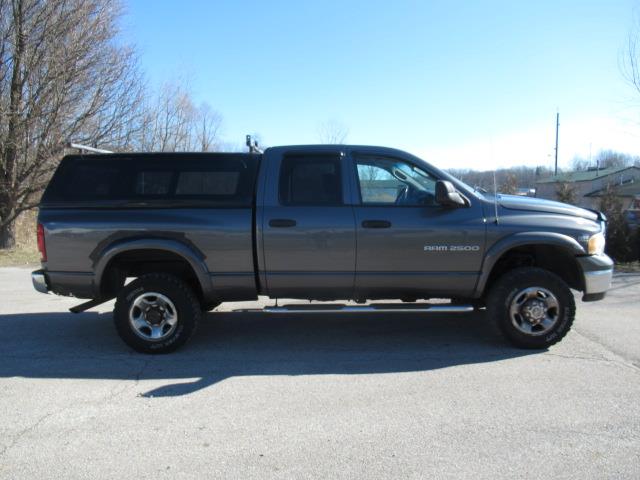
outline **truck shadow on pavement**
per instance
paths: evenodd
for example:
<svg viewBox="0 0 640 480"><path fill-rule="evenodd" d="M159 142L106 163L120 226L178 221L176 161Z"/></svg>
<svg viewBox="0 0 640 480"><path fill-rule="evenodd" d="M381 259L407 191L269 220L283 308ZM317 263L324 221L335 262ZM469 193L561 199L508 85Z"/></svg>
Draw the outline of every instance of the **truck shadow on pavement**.
<svg viewBox="0 0 640 480"><path fill-rule="evenodd" d="M168 355L143 355L130 351L116 335L111 315L90 312L78 315L66 313L45 313L0 315L0 378L17 377L55 379L109 379L138 381L157 380L150 391L140 391L140 395L148 397L169 397L190 394L232 377L245 376L301 375L352 375L426 371L459 365L491 362L537 353L509 347L490 327L483 313L422 316L409 313L309 314L209 313L189 343L179 351Z"/></svg>

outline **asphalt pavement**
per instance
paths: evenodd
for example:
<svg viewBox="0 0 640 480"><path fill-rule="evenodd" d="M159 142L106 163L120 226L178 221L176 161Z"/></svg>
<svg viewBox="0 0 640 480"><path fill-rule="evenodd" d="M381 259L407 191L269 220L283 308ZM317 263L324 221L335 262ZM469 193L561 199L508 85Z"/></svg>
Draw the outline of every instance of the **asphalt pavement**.
<svg viewBox="0 0 640 480"><path fill-rule="evenodd" d="M430 315L409 313L307 314L292 315L232 312L255 304L228 304L219 312L208 314L191 342L173 355L147 356L131 352L115 335L109 304L76 316L67 310L80 301L34 292L27 269L0 268L0 479L87 478L231 478L235 479L518 478L640 478L640 275L617 276L609 296L600 303L578 303L578 315L573 331L560 343L547 351L527 351L511 348L489 328L484 314Z"/></svg>

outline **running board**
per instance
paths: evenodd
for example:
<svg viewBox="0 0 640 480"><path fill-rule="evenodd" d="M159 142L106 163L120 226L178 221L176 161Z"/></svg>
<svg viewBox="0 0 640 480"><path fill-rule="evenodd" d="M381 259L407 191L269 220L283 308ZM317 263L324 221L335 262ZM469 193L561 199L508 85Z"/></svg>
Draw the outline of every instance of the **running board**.
<svg viewBox="0 0 640 480"><path fill-rule="evenodd" d="M81 313L89 309L99 305L108 301L115 297L112 296L111 297L100 299L94 299L84 303L77 305L73 307L69 308L69 311L76 314Z"/></svg>
<svg viewBox="0 0 640 480"><path fill-rule="evenodd" d="M379 305L359 306L333 305L294 305L275 307L265 307L262 311L268 313L369 313L373 312L390 313L403 313L407 312L428 313L466 313L474 311L474 307L470 305L440 305L418 304L407 305L397 304L383 304Z"/></svg>

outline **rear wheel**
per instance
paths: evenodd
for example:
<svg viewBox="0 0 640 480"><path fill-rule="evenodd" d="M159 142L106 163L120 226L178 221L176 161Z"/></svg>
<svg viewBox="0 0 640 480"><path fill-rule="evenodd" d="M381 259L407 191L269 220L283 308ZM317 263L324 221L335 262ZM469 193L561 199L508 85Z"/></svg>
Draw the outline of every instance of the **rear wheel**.
<svg viewBox="0 0 640 480"><path fill-rule="evenodd" d="M173 275L165 274L148 274L140 277L124 287L118 295L114 311L114 319L117 332L125 343L137 351L144 353L167 353L175 350L185 343L194 332L201 316L201 308L196 296L186 283Z"/></svg>
<svg viewBox="0 0 640 480"><path fill-rule="evenodd" d="M575 301L570 289L560 277L548 271L538 268L527 267L511 270L499 278L491 290L487 299L487 307L491 320L495 322L500 331L511 343L520 348L541 349L551 346L561 340L569 332L575 317Z"/></svg>

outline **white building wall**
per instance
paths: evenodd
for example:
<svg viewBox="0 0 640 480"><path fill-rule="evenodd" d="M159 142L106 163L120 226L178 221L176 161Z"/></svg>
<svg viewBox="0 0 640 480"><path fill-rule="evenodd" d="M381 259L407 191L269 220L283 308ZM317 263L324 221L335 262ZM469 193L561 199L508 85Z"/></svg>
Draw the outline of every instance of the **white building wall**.
<svg viewBox="0 0 640 480"><path fill-rule="evenodd" d="M631 180L640 181L640 169L636 168L632 168L627 170L605 176L592 180L572 183L571 186L576 190L576 202L578 206L589 208L597 208L600 200L596 197L585 197L588 193L605 188L609 183L616 184L625 183ZM557 182L553 183L541 183L537 184L536 197L553 200L558 200L557 191L564 182Z"/></svg>

